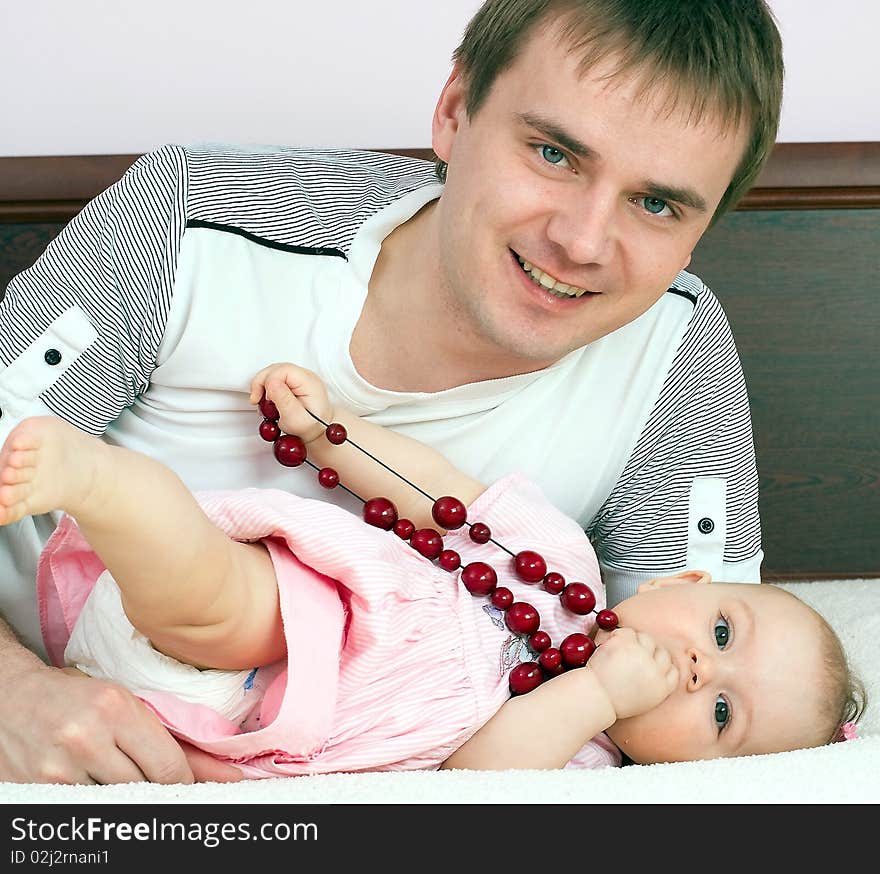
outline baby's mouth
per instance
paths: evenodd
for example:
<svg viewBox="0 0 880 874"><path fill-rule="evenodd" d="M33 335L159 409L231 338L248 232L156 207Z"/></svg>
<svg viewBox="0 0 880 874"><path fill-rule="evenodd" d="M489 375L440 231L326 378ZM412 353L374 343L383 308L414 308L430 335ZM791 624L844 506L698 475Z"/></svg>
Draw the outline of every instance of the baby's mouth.
<svg viewBox="0 0 880 874"><path fill-rule="evenodd" d="M563 299L574 299L579 298L586 294L597 294L583 288L566 284L561 282L550 274L533 265L514 252L515 257L523 270L535 284L554 296Z"/></svg>

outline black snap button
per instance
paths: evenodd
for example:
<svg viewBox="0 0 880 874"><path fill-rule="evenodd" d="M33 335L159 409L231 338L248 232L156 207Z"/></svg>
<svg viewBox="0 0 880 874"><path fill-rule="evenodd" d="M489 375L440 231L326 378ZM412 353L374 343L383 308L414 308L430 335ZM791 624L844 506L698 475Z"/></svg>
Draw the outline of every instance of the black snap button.
<svg viewBox="0 0 880 874"><path fill-rule="evenodd" d="M62 357L61 353L57 349L51 348L44 353L44 359L48 365L57 365L61 361Z"/></svg>
<svg viewBox="0 0 880 874"><path fill-rule="evenodd" d="M699 531L704 534L708 534L713 532L715 526L713 520L707 517L703 517L705 518L700 519L697 526Z"/></svg>

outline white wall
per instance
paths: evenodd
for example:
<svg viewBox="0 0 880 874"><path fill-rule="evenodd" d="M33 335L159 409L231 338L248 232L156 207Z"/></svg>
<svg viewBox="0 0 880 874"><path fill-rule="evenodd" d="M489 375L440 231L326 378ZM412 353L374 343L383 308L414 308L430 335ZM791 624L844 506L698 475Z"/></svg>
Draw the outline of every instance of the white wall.
<svg viewBox="0 0 880 874"><path fill-rule="evenodd" d="M479 0L207 0L0 0L0 155L142 153L164 142L231 141L246 143L374 147L429 147L432 107L450 68L450 55ZM788 76L780 141L880 141L880 51L875 47L880 26L880 5L874 0L770 0L783 32Z"/></svg>

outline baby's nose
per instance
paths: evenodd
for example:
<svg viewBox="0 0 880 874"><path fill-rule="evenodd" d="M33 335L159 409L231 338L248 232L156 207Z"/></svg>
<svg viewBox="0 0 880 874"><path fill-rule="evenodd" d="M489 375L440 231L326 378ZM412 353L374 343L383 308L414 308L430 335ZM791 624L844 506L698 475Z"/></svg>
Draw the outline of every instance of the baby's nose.
<svg viewBox="0 0 880 874"><path fill-rule="evenodd" d="M711 659L699 650L692 648L687 651L688 658L687 667L689 674L687 684L688 691L696 691L712 680L713 672L713 665Z"/></svg>

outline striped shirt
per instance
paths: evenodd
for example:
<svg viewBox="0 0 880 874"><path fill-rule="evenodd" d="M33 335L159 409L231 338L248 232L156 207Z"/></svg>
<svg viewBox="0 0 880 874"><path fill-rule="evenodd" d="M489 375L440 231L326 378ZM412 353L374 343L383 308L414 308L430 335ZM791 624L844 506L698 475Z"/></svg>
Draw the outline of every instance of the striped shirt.
<svg viewBox="0 0 880 874"><path fill-rule="evenodd" d="M210 422L210 435L252 435L253 414L245 395L250 376L271 360L292 360L316 370L356 412L437 447L464 471L488 483L516 469L538 482L558 507L579 521L596 547L612 605L653 575L696 566L729 581L759 581L761 556L757 477L747 394L737 350L720 303L700 279L684 272L653 307L637 320L538 373L461 386L437 394L384 392L361 381L347 356L349 340L382 236L442 191L428 162L398 156L355 151L166 146L139 159L122 179L82 209L31 268L12 280L0 308L0 438L23 416L51 412L93 434L146 451L171 464L193 489L270 485L310 494L308 486L282 479L259 462L236 466L242 447L208 466L177 438ZM0 534L1 607L19 631L33 626L32 582L38 551L52 526L38 520L33 531ZM283 328L262 304L289 311ZM49 365L48 349L60 351L61 362ZM299 326L314 318L315 333Z"/></svg>

